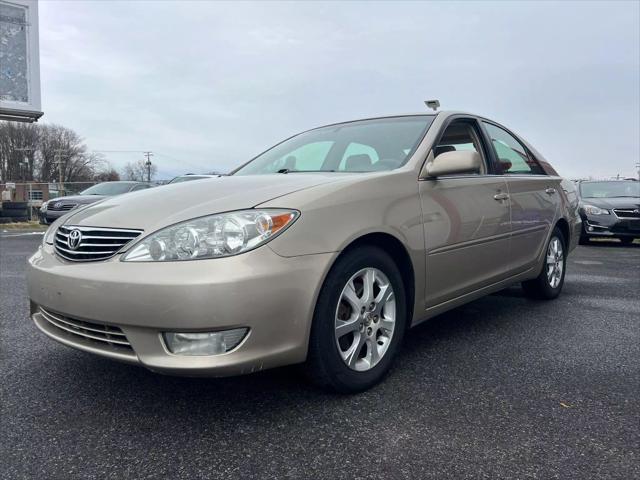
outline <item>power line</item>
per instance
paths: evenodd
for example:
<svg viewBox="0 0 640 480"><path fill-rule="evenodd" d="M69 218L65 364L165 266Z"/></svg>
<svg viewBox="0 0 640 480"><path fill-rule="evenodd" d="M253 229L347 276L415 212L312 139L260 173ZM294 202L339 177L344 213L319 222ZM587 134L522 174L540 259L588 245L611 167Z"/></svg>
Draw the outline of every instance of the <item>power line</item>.
<svg viewBox="0 0 640 480"><path fill-rule="evenodd" d="M169 155L163 153L157 152L154 154L168 159L176 162L181 163L194 168L199 169L203 169L203 165L197 165L193 163L186 161L183 159L179 159Z"/></svg>

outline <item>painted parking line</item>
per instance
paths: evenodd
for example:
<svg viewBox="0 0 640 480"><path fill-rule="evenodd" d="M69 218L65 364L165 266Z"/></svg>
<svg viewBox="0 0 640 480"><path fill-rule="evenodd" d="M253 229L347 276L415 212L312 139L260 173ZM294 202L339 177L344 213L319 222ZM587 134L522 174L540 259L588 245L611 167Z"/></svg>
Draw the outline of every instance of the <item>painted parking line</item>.
<svg viewBox="0 0 640 480"><path fill-rule="evenodd" d="M16 237L25 236L44 235L45 232L27 232L15 233L4 230L0 232L0 237L5 238Z"/></svg>

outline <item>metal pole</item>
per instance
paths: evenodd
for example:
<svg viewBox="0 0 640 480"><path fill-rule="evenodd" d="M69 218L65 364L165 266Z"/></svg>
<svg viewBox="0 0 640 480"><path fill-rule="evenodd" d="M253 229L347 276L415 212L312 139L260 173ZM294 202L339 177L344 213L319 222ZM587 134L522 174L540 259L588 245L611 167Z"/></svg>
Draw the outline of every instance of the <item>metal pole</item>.
<svg viewBox="0 0 640 480"><path fill-rule="evenodd" d="M152 164L150 158L154 154L150 151L145 151L147 152L143 152L143 153L147 160L146 159L145 165L147 169L147 182L150 183L151 167Z"/></svg>
<svg viewBox="0 0 640 480"><path fill-rule="evenodd" d="M32 221L33 219L33 207L31 203L32 201L32 182L30 182L29 185L28 205L29 211L29 220Z"/></svg>

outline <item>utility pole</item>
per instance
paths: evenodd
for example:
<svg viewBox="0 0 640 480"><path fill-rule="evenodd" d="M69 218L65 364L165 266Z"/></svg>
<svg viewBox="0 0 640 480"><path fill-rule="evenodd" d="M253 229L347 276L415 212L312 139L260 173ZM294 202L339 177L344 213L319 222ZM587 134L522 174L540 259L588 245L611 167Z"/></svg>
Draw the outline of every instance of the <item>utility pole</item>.
<svg viewBox="0 0 640 480"><path fill-rule="evenodd" d="M150 157L154 154L150 151L145 151L143 153L146 158L145 167L146 165L147 171L147 182L150 183L151 169L152 161L151 163Z"/></svg>
<svg viewBox="0 0 640 480"><path fill-rule="evenodd" d="M63 168L64 162L62 153L67 151L63 149L56 149L54 156L54 163L58 166L59 186L59 190L60 196L64 196L63 175ZM68 153L63 157L69 157Z"/></svg>
<svg viewBox="0 0 640 480"><path fill-rule="evenodd" d="M20 170L20 174L23 184L23 199L31 203L31 193L27 198L26 179L26 173L25 171L29 163L26 151L27 152L31 152L34 151L34 148L28 147L21 148L16 148L15 151L26 152L23 160L19 162ZM31 183L29 186L29 193L31 190ZM31 218L31 209L29 209L30 213Z"/></svg>

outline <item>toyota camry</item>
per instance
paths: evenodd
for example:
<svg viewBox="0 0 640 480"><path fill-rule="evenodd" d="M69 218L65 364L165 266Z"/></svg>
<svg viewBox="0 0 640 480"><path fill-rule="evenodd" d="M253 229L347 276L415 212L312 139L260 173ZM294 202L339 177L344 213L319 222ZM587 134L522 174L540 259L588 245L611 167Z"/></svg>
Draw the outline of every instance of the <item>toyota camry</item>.
<svg viewBox="0 0 640 480"><path fill-rule="evenodd" d="M389 370L410 328L436 315L519 282L526 296L551 300L561 293L569 254L580 238L581 226L576 192L529 143L502 125L480 116L450 111L367 119L329 125L298 134L265 151L226 176L166 186L110 198L72 211L50 226L38 251L29 259L28 282L32 320L44 334L63 344L101 356L143 366L156 372L194 376L241 375L283 365L302 363L311 380L340 392L358 392L378 383Z"/></svg>

